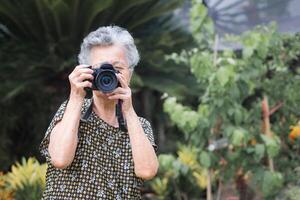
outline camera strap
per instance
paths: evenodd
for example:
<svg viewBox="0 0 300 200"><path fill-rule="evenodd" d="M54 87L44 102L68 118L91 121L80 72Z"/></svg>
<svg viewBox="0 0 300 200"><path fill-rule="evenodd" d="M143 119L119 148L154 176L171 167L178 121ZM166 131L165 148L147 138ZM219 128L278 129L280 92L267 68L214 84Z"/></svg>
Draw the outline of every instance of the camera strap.
<svg viewBox="0 0 300 200"><path fill-rule="evenodd" d="M124 132L127 132L127 127L126 122L123 116L122 111L122 100L119 99L116 105L116 116L118 121L119 127L120 130ZM81 120L85 122L87 122L88 119L92 112L92 109L93 99L91 99L91 103L88 107L86 111L81 115Z"/></svg>
<svg viewBox="0 0 300 200"><path fill-rule="evenodd" d="M91 102L89 106L88 104L88 107L84 113L82 113L81 118L82 121L87 122L92 112L92 109L93 105L92 107L93 101L93 99L91 99L90 102Z"/></svg>
<svg viewBox="0 0 300 200"><path fill-rule="evenodd" d="M118 121L119 127L119 129L122 131L127 132L127 126L124 118L122 112L122 100L118 99L118 101L116 105L116 116Z"/></svg>

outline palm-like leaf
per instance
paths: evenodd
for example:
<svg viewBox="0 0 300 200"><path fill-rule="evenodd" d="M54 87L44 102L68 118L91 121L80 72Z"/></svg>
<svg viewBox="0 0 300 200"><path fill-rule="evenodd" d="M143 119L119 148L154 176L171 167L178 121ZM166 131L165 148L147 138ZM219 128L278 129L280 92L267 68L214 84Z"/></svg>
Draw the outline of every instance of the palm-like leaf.
<svg viewBox="0 0 300 200"><path fill-rule="evenodd" d="M188 35L182 31L179 34L180 27L171 29L170 22L170 17L163 15L173 10L181 4L183 0L167 1L156 1L152 0L132 1L119 1L115 0L95 1L89 0L83 1L77 0L73 1L67 0L47 0L9 1L1 0L0 9L0 22L6 27L1 29L3 33L9 31L9 34L19 39L19 42L34 43L39 51L45 51L44 53L47 57L42 56L47 62L39 61L41 65L34 66L33 69L28 71L30 74L38 68L47 69L56 73L61 73L61 69L58 65L64 61L70 64L74 64L67 67L72 68L76 63L75 56L79 49L79 45L83 37L90 31L102 25L113 24L117 24L126 27L136 36L138 45L142 52L142 56L147 58L149 53L153 59L152 63L148 63L151 60L143 59L147 62L146 66L150 68L155 67L162 68L164 54L169 48L169 51L180 44L187 42L187 38L182 37ZM42 73L43 69L38 71L37 75L46 79L51 75ZM170 29L170 33L165 31ZM159 36L160 40L156 40ZM49 63L49 59L53 59ZM150 41L153 43L146 43ZM154 65L153 63L159 63Z"/></svg>

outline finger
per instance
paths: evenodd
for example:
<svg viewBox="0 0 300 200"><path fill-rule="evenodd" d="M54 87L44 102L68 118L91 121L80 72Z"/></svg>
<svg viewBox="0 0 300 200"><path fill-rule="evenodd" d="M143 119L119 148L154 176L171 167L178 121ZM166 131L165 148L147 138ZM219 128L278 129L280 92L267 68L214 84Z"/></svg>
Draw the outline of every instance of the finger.
<svg viewBox="0 0 300 200"><path fill-rule="evenodd" d="M124 100L128 99L128 95L122 94L117 94L107 97L112 100L115 100L120 99Z"/></svg>
<svg viewBox="0 0 300 200"><path fill-rule="evenodd" d="M72 73L72 74L76 74L74 75L76 76L81 73L83 72L90 73L93 71L89 66L85 65L79 65L77 66L76 66Z"/></svg>
<svg viewBox="0 0 300 200"><path fill-rule="evenodd" d="M90 74L94 73L92 72L94 71L88 68L82 68L80 69L76 69L70 74L71 76L77 78L75 77L79 77L82 73Z"/></svg>
<svg viewBox="0 0 300 200"><path fill-rule="evenodd" d="M109 96L116 94L126 94L128 92L127 89L125 89L121 87L117 87L115 90L109 93L106 94Z"/></svg>
<svg viewBox="0 0 300 200"><path fill-rule="evenodd" d="M77 86L82 88L86 88L87 87L92 88L92 83L89 81L84 81L79 83L78 82Z"/></svg>
<svg viewBox="0 0 300 200"><path fill-rule="evenodd" d="M77 65L74 70L76 70L84 68L91 68L91 66L90 65L82 64L81 65Z"/></svg>
<svg viewBox="0 0 300 200"><path fill-rule="evenodd" d="M94 79L93 75L89 74L83 74L85 73L81 74L80 75L77 79L79 82L83 82L85 80L93 80Z"/></svg>
<svg viewBox="0 0 300 200"><path fill-rule="evenodd" d="M118 74L117 73L117 77L122 87L123 88L127 88L128 86L123 76L124 75Z"/></svg>
<svg viewBox="0 0 300 200"><path fill-rule="evenodd" d="M80 76L83 73L92 74L93 72L94 71L88 68L87 69L87 65L79 65L77 66L76 66L74 70L70 73L68 77L70 79L68 80L73 80L73 81L77 79L79 75Z"/></svg>
<svg viewBox="0 0 300 200"><path fill-rule="evenodd" d="M84 73L92 74L94 71L92 69L88 68L81 68L76 71L81 74Z"/></svg>

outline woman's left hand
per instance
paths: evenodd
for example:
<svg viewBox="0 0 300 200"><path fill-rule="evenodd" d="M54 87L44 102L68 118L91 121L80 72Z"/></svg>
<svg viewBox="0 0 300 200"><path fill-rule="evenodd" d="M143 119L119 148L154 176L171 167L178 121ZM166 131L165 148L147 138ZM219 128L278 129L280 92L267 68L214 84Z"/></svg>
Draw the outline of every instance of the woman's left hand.
<svg viewBox="0 0 300 200"><path fill-rule="evenodd" d="M108 99L113 100L118 100L118 99L122 100L122 108L123 114L125 114L133 109L132 102L132 94L131 90L128 85L124 77L121 73L116 74L116 75L120 83L121 87L116 88L113 92L109 93L107 93L108 97Z"/></svg>

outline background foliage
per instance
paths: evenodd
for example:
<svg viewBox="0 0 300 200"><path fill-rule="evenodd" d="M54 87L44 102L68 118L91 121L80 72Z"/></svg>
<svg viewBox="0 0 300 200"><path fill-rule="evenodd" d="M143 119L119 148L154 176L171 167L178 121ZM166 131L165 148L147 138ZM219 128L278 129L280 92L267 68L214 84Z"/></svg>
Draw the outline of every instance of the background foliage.
<svg viewBox="0 0 300 200"><path fill-rule="evenodd" d="M159 132L161 144L164 144L166 136L171 129L166 130L168 126L166 115L162 113L162 102L160 98L162 91L189 97L195 91L194 86L195 79L189 74L189 70L164 60L164 55L189 44L191 40L190 36L174 16L172 12L183 4L183 0L168 1L164 0L160 1L153 0L133 1L106 0L102 1L58 0L54 1L46 0L10 1L0 0L0 57L1 63L0 72L0 93L2 97L0 107L2 113L0 123L0 169L8 170L10 165L24 156L39 156L38 146L52 116L62 101L68 97L69 90L68 75L77 63L77 56L82 39L89 32L100 26L114 24L127 28L134 36L142 57L142 61L137 68L131 84L134 90L135 106L138 113L152 121L155 131ZM185 91L185 85L190 85L191 90Z"/></svg>
<svg viewBox="0 0 300 200"><path fill-rule="evenodd" d="M32 157L27 160L23 157L21 163L15 163L12 167L11 172L4 175L1 174L0 178L1 182L0 187L0 199L7 200L11 199L22 200L29 199L33 200L37 200L41 199L43 190L45 189L45 179L47 164L41 164L34 158Z"/></svg>
<svg viewBox="0 0 300 200"><path fill-rule="evenodd" d="M300 84L300 64L299 60L300 52L300 35L284 35L277 33L275 24L267 27L258 27L239 36L229 36L226 40L242 45L241 49L234 51L230 49L218 50L218 36L214 34L213 27L211 21L207 16L206 8L195 0L191 12L191 23L194 37L198 47L180 54L173 54L169 56L176 62L183 62L189 66L203 92L199 94L198 105L185 105L181 103L174 97L169 97L165 100L164 109L169 115L174 124L182 130L185 138L185 142L180 142L177 154L178 158L171 155L160 155L161 166L160 171L160 176L153 181L153 187L163 199L197 199L205 196L205 186L208 197L210 192L216 195L225 195L225 188L230 184L235 185L241 199L252 199L256 195L264 199L273 199L279 196L284 196L283 185L296 185L299 178L297 174L297 168L299 161L299 143L289 139L289 127L298 123L300 95L298 91ZM271 128L266 126L263 115L265 107L264 97L268 97L270 109L276 112L266 116L271 123ZM229 143L219 150L209 151L208 146L221 139ZM170 172L179 178L175 186L171 184L174 175L170 176ZM188 176L191 183L184 184ZM198 192L202 187L202 195ZM200 181L204 179L212 182ZM273 163L269 164L270 159Z"/></svg>

